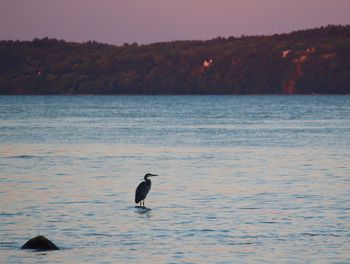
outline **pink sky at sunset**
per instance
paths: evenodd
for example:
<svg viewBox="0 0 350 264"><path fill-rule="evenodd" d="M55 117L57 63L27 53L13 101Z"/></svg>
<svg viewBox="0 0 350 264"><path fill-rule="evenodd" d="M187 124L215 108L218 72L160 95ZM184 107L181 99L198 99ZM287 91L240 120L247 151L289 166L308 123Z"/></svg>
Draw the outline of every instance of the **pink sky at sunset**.
<svg viewBox="0 0 350 264"><path fill-rule="evenodd" d="M58 0L0 0L0 40L29 40L46 37L61 39L68 41L84 42L89 40L120 45L126 42L150 43L175 40L200 39L211 39L219 36L226 37L231 36L273 34L323 26L330 24L350 24L350 0L204 0Z"/></svg>

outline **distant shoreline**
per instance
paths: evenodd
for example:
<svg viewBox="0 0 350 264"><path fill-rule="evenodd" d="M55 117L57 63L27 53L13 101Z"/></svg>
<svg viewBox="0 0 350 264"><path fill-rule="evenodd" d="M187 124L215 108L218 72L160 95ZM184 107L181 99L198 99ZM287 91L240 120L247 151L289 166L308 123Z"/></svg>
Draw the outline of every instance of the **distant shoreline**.
<svg viewBox="0 0 350 264"><path fill-rule="evenodd" d="M37 96L54 97L58 96L63 97L71 97L90 96L113 97L113 96L117 97L132 97L143 96L148 97L157 96L161 97L172 96L176 97L177 96L182 96L186 97L195 96L199 96L203 97L210 96L235 96L239 97L252 96L250 97L257 96L274 96L283 97L306 96L320 96L318 97L327 96L350 96L350 91L349 93L343 94L0 94L0 96L8 97L13 96L33 96L33 97Z"/></svg>
<svg viewBox="0 0 350 264"><path fill-rule="evenodd" d="M345 95L350 94L350 25L342 26L329 26L314 29L295 31L291 33L265 36L249 36L220 38L204 41L177 41L140 45L136 43L119 46L98 43L93 41L82 43L73 43L47 38L30 41L0 41L0 95L296 95Z"/></svg>

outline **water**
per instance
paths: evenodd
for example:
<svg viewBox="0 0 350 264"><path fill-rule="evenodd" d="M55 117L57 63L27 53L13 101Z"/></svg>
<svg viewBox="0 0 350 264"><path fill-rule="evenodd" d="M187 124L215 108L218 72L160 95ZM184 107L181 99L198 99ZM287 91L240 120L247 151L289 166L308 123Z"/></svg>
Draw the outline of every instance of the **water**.
<svg viewBox="0 0 350 264"><path fill-rule="evenodd" d="M56 96L0 97L0 263L258 263L350 263L350 97L346 96L183 96L78 96L74 97ZM136 209L133 202L135 189L146 172L156 173L161 176L153 178L152 190L146 200L146 206L153 209L146 212ZM39 233L47 237L63 250L53 252L37 252L18 250L25 241Z"/></svg>

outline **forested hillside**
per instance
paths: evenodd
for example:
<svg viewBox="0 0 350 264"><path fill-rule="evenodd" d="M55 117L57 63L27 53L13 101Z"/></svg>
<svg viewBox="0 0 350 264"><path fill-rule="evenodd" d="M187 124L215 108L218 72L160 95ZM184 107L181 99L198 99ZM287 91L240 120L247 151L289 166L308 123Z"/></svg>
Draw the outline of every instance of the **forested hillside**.
<svg viewBox="0 0 350 264"><path fill-rule="evenodd" d="M299 31L286 34L267 36L248 36L212 39L207 41L178 41L146 45L130 44L115 46L93 42L81 43L70 43L60 40L44 38L31 41L0 41L0 94L350 94L350 26L328 26L322 28Z"/></svg>

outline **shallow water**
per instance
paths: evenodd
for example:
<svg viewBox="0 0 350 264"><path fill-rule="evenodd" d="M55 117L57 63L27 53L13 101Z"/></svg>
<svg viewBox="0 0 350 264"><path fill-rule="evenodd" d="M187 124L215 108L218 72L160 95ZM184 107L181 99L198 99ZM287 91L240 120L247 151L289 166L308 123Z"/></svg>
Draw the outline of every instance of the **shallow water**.
<svg viewBox="0 0 350 264"><path fill-rule="evenodd" d="M341 263L350 262L350 168L350 96L152 96L27 96L0 97L0 263L142 263L184 263ZM152 188L145 205L153 210L146 211L134 208L134 190L146 172L156 173L161 176L152 178ZM49 238L63 250L52 252L36 252L19 250L22 244L39 233Z"/></svg>

